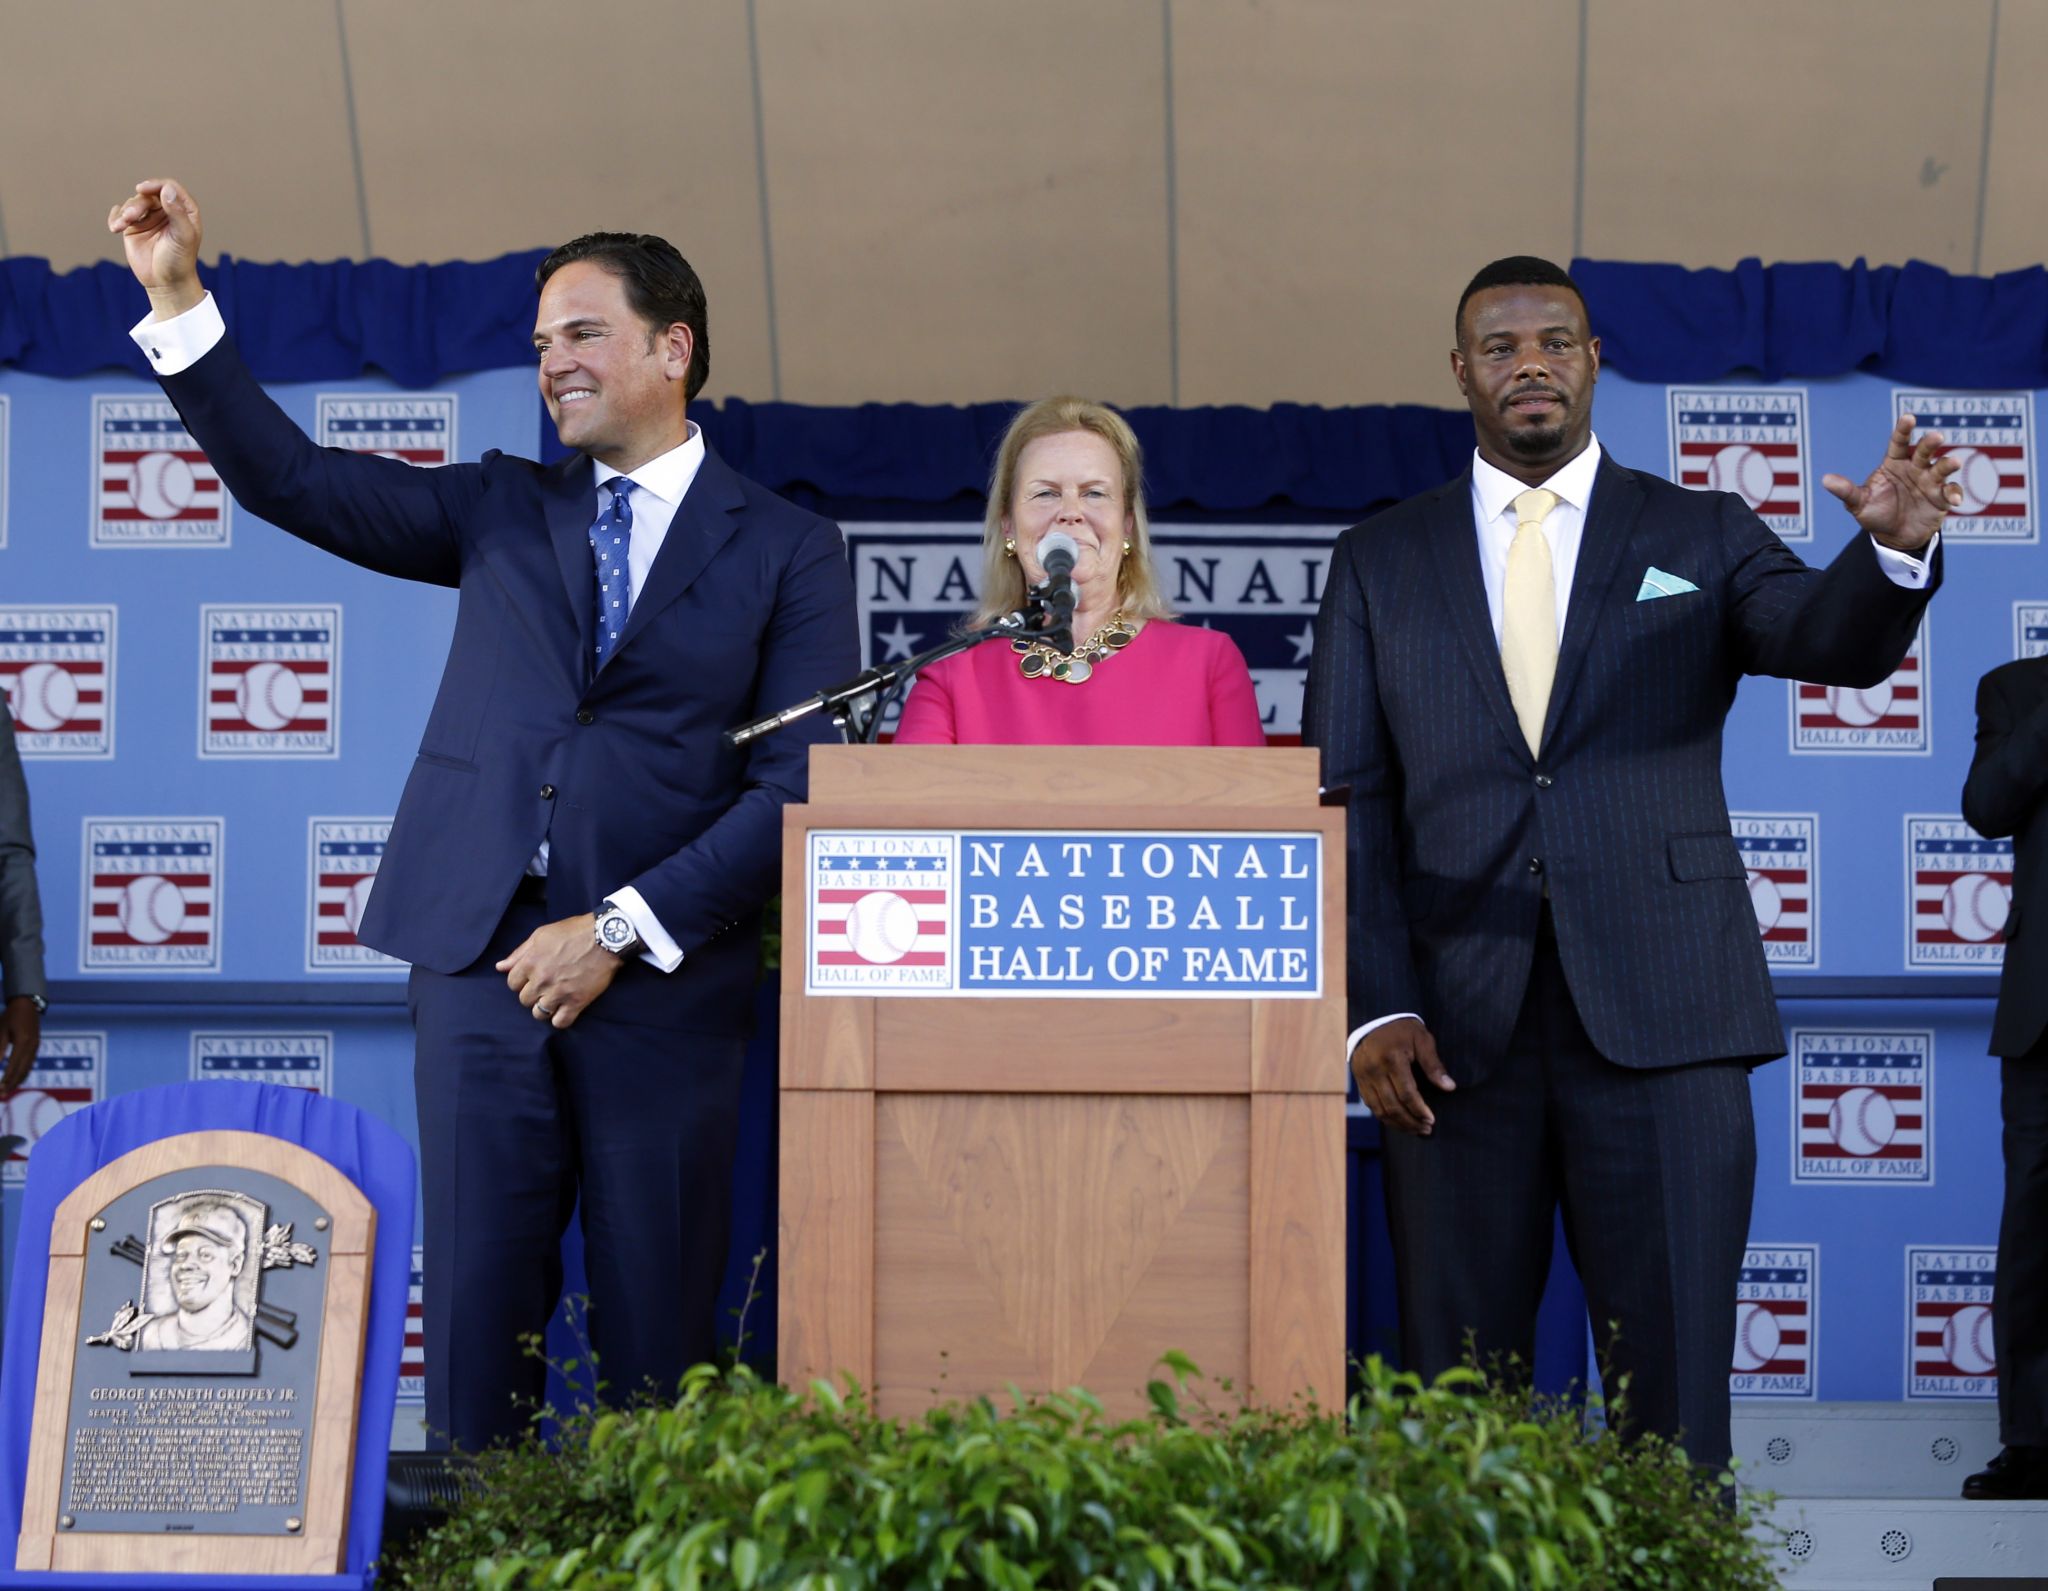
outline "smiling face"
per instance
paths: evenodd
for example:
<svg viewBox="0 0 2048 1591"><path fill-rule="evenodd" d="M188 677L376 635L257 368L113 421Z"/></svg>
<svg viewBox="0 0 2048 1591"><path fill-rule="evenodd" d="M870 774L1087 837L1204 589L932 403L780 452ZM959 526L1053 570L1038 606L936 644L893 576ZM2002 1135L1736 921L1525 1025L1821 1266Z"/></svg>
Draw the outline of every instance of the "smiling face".
<svg viewBox="0 0 2048 1591"><path fill-rule="evenodd" d="M207 1234L188 1232L177 1237L172 1252L170 1275L174 1295L180 1310L194 1312L204 1309L226 1293L240 1272L243 1258L241 1250Z"/></svg>
<svg viewBox="0 0 2048 1591"><path fill-rule="evenodd" d="M1465 306L1460 327L1460 345L1451 355L1452 370L1474 416L1480 455L1503 471L1534 486L1585 449L1591 435L1591 402L1599 365L1599 340L1590 335L1583 304L1571 290L1554 286L1508 285L1475 292Z"/></svg>
<svg viewBox="0 0 2048 1591"><path fill-rule="evenodd" d="M1003 522L1004 534L1016 542L1018 559L1028 583L1035 586L1046 578L1036 552L1045 535L1061 530L1073 538L1078 548L1073 576L1078 591L1115 591L1125 539L1132 534L1134 519L1127 507L1127 489L1118 452L1106 439L1090 431L1074 430L1041 437L1029 443L1019 456L1010 509Z"/></svg>
<svg viewBox="0 0 2048 1591"><path fill-rule="evenodd" d="M628 472L686 439L685 396L692 344L690 328L679 323L663 328L652 327L631 308L624 282L595 262L577 261L559 268L543 285L533 337L541 393L563 443L619 470Z"/></svg>

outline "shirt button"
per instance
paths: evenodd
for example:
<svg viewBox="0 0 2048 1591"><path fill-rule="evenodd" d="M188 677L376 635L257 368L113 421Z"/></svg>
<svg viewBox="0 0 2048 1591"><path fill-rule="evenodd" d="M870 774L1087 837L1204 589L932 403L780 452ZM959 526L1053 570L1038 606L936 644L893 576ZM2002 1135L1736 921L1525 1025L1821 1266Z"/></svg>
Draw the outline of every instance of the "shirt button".
<svg viewBox="0 0 2048 1591"><path fill-rule="evenodd" d="M556 794L556 787L549 783L545 783L540 786L539 795L543 801L552 801Z"/></svg>
<svg viewBox="0 0 2048 1591"><path fill-rule="evenodd" d="M1542 874L1544 865L1540 858L1531 857L1529 861L1529 871L1533 874Z"/></svg>
<svg viewBox="0 0 2048 1591"><path fill-rule="evenodd" d="M595 715L589 708L578 709L576 716L577 724L587 726L595 723Z"/></svg>
<svg viewBox="0 0 2048 1591"><path fill-rule="evenodd" d="M1537 788L1546 790L1552 787L1553 783L1552 776L1540 773L1535 776L1534 782Z"/></svg>

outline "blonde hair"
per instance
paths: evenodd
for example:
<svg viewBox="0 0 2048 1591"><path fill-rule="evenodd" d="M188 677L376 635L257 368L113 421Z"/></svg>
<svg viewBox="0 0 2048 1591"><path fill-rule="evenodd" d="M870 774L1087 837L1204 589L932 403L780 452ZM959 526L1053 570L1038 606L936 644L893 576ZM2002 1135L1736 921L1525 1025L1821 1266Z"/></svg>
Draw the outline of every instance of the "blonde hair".
<svg viewBox="0 0 2048 1591"><path fill-rule="evenodd" d="M1074 395L1044 398L1023 408L1013 419L999 446L990 480L984 524L984 563L980 606L965 624L968 629L985 626L1023 606L1026 588L1020 561L1005 552L1003 522L1010 512L1021 455L1030 442L1078 430L1104 439L1116 454L1123 474L1124 508L1131 521L1130 551L1122 557L1118 574L1119 605L1131 618L1168 619L1176 617L1159 588L1153 565L1150 529L1142 488L1142 449L1129 424L1110 407Z"/></svg>

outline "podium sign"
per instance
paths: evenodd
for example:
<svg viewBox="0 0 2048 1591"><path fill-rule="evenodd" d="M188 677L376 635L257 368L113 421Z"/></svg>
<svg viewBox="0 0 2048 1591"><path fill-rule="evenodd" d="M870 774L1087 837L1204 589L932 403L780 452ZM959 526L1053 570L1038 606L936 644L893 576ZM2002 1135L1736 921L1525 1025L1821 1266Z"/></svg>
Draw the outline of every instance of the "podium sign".
<svg viewBox="0 0 2048 1591"><path fill-rule="evenodd" d="M913 1414L936 1401L1086 1385L1117 1415L1138 1412L1160 1355L1176 1349L1262 1403L1343 1398L1344 1163L1343 812L1319 806L1314 751L1222 748L817 747L813 748L809 804L785 809L784 897L792 902L784 948L779 1365L789 1385L845 1375L871 1389L883 1414Z"/></svg>
<svg viewBox="0 0 2048 1591"><path fill-rule="evenodd" d="M815 996L1059 996L1071 998L1317 998L1322 995L1322 834L1314 831L1104 830L1093 828L1049 830L812 830L808 835L806 993Z"/></svg>
<svg viewBox="0 0 2048 1591"><path fill-rule="evenodd" d="M343 1561L375 1215L368 1198L329 1163L299 1146L251 1132L205 1131L165 1138L116 1159L75 1188L59 1207L53 1228L28 1480L16 1565L20 1569L208 1573L336 1573Z"/></svg>

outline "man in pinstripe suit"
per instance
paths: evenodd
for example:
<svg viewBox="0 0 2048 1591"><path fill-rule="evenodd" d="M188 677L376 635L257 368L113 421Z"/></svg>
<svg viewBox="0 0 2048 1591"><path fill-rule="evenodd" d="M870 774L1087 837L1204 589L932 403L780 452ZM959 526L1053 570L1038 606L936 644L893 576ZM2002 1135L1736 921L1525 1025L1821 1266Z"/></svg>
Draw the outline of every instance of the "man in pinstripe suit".
<svg viewBox="0 0 2048 1591"><path fill-rule="evenodd" d="M1363 1100L1382 1122L1406 1365L1434 1376L1467 1351L1528 1361L1559 1208L1611 1378L1627 1376L1630 1428L1680 1438L1695 1461L1717 1469L1727 1458L1735 1290L1751 1205L1755 1159L1747 1069L1785 1049L1720 778L1723 722L1743 673L1868 687L1902 659L1940 573L1936 533L1953 495L1950 464L1903 419L1867 480L1824 479L1864 528L1824 571L1806 567L1735 495L1682 489L1605 457L1590 425L1600 346L1575 283L1550 262L1517 256L1482 269L1459 303L1451 368L1475 418L1478 449L1470 472L1341 536L1322 603L1304 713L1305 738L1322 749L1325 785L1349 788L1351 1060Z"/></svg>

